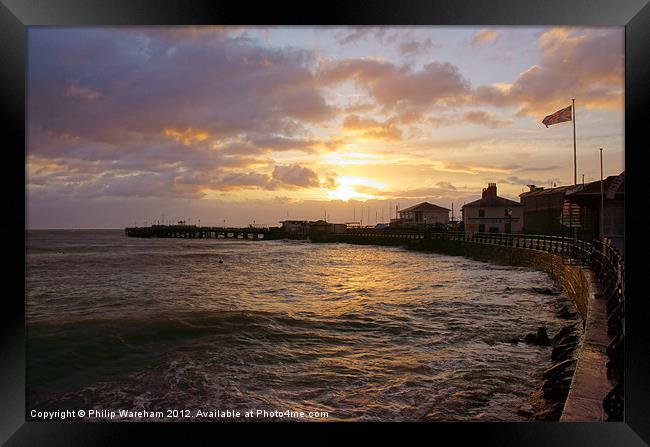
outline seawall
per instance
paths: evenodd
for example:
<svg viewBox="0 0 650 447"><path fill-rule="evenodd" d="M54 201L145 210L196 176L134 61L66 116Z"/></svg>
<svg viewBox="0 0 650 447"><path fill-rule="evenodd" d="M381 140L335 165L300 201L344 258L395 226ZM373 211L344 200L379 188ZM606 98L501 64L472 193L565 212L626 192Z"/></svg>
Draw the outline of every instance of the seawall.
<svg viewBox="0 0 650 447"><path fill-rule="evenodd" d="M458 240L432 239L417 239L407 241L382 237L350 235L330 235L327 241L357 244L390 245L401 245L411 249L467 257L481 261L543 270L564 289L573 302L583 322L583 331L580 343L577 348L577 362L560 421L605 421L607 417L603 409L603 400L613 385L607 377L607 347L610 341L607 331L607 316L605 302L600 291L600 286L588 269L565 262L561 255L533 249L480 243Z"/></svg>

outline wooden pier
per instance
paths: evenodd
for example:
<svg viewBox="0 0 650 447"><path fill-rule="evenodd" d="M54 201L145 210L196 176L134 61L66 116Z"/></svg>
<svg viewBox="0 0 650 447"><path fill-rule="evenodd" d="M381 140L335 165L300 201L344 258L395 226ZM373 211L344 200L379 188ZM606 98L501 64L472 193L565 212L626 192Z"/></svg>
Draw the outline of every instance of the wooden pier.
<svg viewBox="0 0 650 447"><path fill-rule="evenodd" d="M210 227L190 225L153 225L148 227L129 227L125 228L126 237L156 238L181 238L220 239L266 240L273 240L282 239L287 237L286 233L281 229L276 227L264 228L247 227L243 228L221 227Z"/></svg>

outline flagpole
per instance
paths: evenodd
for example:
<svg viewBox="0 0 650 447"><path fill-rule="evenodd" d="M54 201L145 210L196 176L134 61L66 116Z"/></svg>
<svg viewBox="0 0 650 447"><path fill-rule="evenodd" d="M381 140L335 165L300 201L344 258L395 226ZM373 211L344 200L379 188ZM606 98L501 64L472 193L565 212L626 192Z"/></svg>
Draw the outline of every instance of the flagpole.
<svg viewBox="0 0 650 447"><path fill-rule="evenodd" d="M577 184L577 161L576 142L576 138L575 117L575 100L576 99L572 98L572 109L573 117L572 121L573 125L573 135L574 157L574 186L578 185Z"/></svg>

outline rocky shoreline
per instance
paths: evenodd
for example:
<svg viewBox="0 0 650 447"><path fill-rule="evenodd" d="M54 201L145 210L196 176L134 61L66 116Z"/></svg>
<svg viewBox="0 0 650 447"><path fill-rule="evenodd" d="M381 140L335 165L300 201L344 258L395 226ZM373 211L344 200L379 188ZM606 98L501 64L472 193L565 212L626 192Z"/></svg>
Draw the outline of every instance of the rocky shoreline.
<svg viewBox="0 0 650 447"><path fill-rule="evenodd" d="M530 400L517 410L517 414L531 421L558 421L562 414L572 381L577 361L577 350L582 338L583 324L576 321L562 326L553 337L549 338L546 327L539 327L536 333L528 333L522 340L514 339L510 342L521 342L542 346L552 346L551 357L552 365L541 373L539 388L531 394ZM577 315L569 306L558 300L559 308L556 313L559 318L570 320L576 319ZM558 295L559 293L546 288L537 292L549 295Z"/></svg>

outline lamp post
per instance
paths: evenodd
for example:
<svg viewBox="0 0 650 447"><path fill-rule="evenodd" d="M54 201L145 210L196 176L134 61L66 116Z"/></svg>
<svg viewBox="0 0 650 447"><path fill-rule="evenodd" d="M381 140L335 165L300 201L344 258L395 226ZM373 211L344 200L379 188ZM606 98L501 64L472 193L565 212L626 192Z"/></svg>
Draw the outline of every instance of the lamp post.
<svg viewBox="0 0 650 447"><path fill-rule="evenodd" d="M602 156L603 148L600 148L600 219L600 223L599 227L600 237L604 239L604 207L603 184L603 160Z"/></svg>

